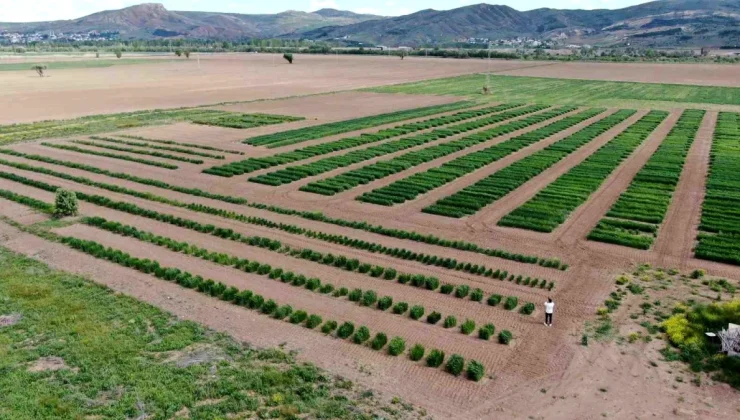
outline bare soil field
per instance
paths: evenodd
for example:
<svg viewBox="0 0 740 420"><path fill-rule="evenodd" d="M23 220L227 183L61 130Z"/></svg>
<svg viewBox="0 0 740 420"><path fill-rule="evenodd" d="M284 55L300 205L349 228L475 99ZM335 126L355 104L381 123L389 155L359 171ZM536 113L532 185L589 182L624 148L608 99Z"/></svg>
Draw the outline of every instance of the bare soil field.
<svg viewBox="0 0 740 420"><path fill-rule="evenodd" d="M575 79L657 83L736 87L740 85L740 79L737 75L738 70L736 66L717 64L670 64L648 63L550 63L545 65L509 70L504 70L496 73L507 75Z"/></svg>
<svg viewBox="0 0 740 420"><path fill-rule="evenodd" d="M617 418L733 418L740 409L736 391L705 376L701 388L673 378L688 368L659 360L663 339L626 344L624 335L641 328L627 310L640 307L636 296L613 315L612 339L583 346L581 340L615 286L614 278L644 263L683 271L705 268L709 275L740 279L739 266L697 260L691 251L696 234L717 113L708 113L690 150L669 211L651 250L641 250L590 241L585 238L666 138L684 109L678 106L641 145L634 148L594 192L552 234L500 227L495 222L604 146L647 114L641 109L470 217L458 219L421 213L425 207L610 117L617 108L563 127L557 125L587 109L583 107L537 122L542 110L468 129L464 125L486 119L480 115L447 121L456 111L310 139L274 149L243 144L244 138L383 113L452 102L460 98L348 92L298 97L292 96L484 71L489 64L472 60L395 60L382 57L299 57L292 66L264 55L227 55L186 62L57 72L40 81L12 72L0 77L11 89L0 93L0 121L15 122L138 109L285 97L281 99L220 105L218 110L303 116L307 120L243 130L183 123L105 133L113 137L125 134L239 151L245 155L224 154L225 159L204 158L202 165L146 155L157 150L139 146L142 155L91 146L80 147L180 166L172 170L146 164L52 148L38 141L9 145L8 150L60 160L53 164L24 156L0 154L0 189L51 204L55 190L41 187L44 183L78 192L81 215L48 224L49 215L30 211L26 206L0 198L0 245L80 275L261 348L283 345L304 360L377 390L381 399L400 397L425 409L432 418L471 419L528 418L566 419ZM398 356L360 344L298 321L297 325L225 301L225 292L214 297L71 248L54 238L69 237L88 241L237 288L328 320L368 327L373 337L379 332L405 338L405 352ZM400 205L382 206L356 201L358 195L492 147L512 148L491 160L446 183ZM456 150L328 197L298 190L302 185L369 165L507 127L511 128ZM304 179L279 186L251 183L248 178L360 151L394 145L399 147L354 163L307 175ZM425 358L434 348L445 352L445 363L455 354L483 363L487 374L477 382L449 373L446 364L434 368L409 358L410 348L417 343L425 346ZM327 146L323 152L228 178L201 172L214 166L312 148ZM579 77L578 65L496 61L494 72ZM672 83L689 82L709 71L702 66L659 65L661 69L678 69L664 80ZM492 256L457 242L560 262L564 270L507 255ZM627 63L608 67L613 77L641 81L648 69ZM425 309L419 319L378 307L378 297ZM115 233L90 223L91 216L137 228L140 235ZM333 286L328 293L280 278L287 271ZM403 125L406 129L345 149L338 143L344 139L361 138ZM543 326L544 301L551 296L557 303L554 327ZM411 146L397 146L406 139L440 132L445 135ZM520 148L511 145L541 130L553 130ZM489 323L496 325L490 341L479 338L479 328ZM722 70L706 84L735 83ZM600 65L589 64L593 78L608 77ZM448 242L416 240L413 233L436 236ZM514 335L509 344L499 343L498 335L505 329ZM476 321L472 333L460 332L465 320ZM254 270L237 265L236 260L260 263ZM512 309L504 308L507 297L519 299ZM363 294L358 302L347 294L359 288ZM535 304L531 314L521 312L526 303ZM42 140L69 145L73 139ZM432 262L454 258L452 266ZM502 302L489 303L489 297L501 296ZM193 156L179 152L166 152L179 157ZM491 271L507 272L500 280ZM662 300L670 291L655 291ZM113 205L94 195L122 203ZM376 299L363 300L373 290Z"/></svg>

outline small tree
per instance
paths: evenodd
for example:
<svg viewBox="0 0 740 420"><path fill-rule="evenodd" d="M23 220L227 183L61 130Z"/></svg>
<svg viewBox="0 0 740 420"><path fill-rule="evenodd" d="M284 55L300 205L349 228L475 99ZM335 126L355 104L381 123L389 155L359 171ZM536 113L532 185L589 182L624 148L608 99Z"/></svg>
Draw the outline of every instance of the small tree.
<svg viewBox="0 0 740 420"><path fill-rule="evenodd" d="M47 66L43 65L36 65L32 67L32 70L34 70L38 73L40 77L44 77L44 72L47 68Z"/></svg>
<svg viewBox="0 0 740 420"><path fill-rule="evenodd" d="M114 52L115 55L119 60L122 56L122 51L119 47L118 49L115 49Z"/></svg>
<svg viewBox="0 0 740 420"><path fill-rule="evenodd" d="M283 58L291 64L293 63L293 54L291 53L285 53L283 56Z"/></svg>
<svg viewBox="0 0 740 420"><path fill-rule="evenodd" d="M78 214L79 206L76 194L72 191L59 188L56 192L54 215L58 218L69 216L73 216Z"/></svg>
<svg viewBox="0 0 740 420"><path fill-rule="evenodd" d="M190 57L190 51L186 49L186 50L183 51L183 53L188 60Z"/></svg>
<svg viewBox="0 0 740 420"><path fill-rule="evenodd" d="M99 56L99 52L96 52L96 58L99 58L100 54Z"/></svg>
<svg viewBox="0 0 740 420"><path fill-rule="evenodd" d="M405 56L409 55L408 54L408 53L405 49L401 49L399 52L399 57L400 55L401 60L404 60Z"/></svg>
<svg viewBox="0 0 740 420"><path fill-rule="evenodd" d="M177 57L181 57L183 53L183 51L179 49L177 49L176 51L175 49L175 54Z"/></svg>

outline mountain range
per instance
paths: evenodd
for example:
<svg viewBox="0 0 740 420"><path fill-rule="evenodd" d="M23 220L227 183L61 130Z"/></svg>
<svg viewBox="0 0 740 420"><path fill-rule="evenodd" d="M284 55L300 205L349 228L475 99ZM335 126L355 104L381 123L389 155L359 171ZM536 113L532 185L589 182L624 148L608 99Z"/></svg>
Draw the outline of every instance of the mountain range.
<svg viewBox="0 0 740 420"><path fill-rule="evenodd" d="M416 46L463 42L470 38L497 39L523 37L542 39L556 39L566 44L681 46L713 46L740 45L740 0L661 0L616 10L562 10L545 8L521 12L507 6L480 4L443 11L429 9L398 17L385 17L328 9L311 12L290 11L269 15L256 15L208 12L169 11L160 4L149 3L117 10L100 12L74 20L28 23L0 23L0 31L39 31L83 32L92 30L121 32L121 39L152 39L174 37L216 39L280 38L322 40L338 40L355 43Z"/></svg>

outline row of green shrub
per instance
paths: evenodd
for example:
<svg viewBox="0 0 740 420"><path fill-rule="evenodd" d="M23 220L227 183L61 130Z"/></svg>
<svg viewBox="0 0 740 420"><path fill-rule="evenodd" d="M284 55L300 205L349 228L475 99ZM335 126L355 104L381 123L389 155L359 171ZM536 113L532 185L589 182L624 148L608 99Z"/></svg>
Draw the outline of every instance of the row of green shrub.
<svg viewBox="0 0 740 420"><path fill-rule="evenodd" d="M474 106L473 102L464 101L453 103L393 112L314 126L253 137L243 142L255 146L266 146L270 148L285 146L307 141L358 130L365 129L410 119L419 118L435 114L457 110Z"/></svg>
<svg viewBox="0 0 740 420"><path fill-rule="evenodd" d="M95 242L69 237L61 237L60 241L72 248L93 256L175 283L179 285L269 316L277 320L286 320L293 324L303 324L306 328L313 329L321 325L323 319L318 315L309 315L306 311L296 310L291 305L282 305L271 299L267 299L248 290L241 290L223 283L193 275L175 268L162 267L157 261L135 258L124 252L103 246ZM350 339L353 343L366 346L371 334L369 328L362 326L356 329L352 322L345 322L340 325L335 321L327 320L321 327L321 332L328 335L332 334L340 339ZM484 365L472 360L468 365L467 377L478 382L485 374ZM394 337L387 348L387 353L392 356L398 356L405 351L405 340L401 337ZM427 366L438 367L444 360L444 352L440 350L432 350L427 358ZM368 346L374 350L379 351L386 347L388 340L386 334L378 333ZM417 343L409 353L409 359L417 361L424 357L425 347ZM457 356L452 366L446 370L458 377L463 370L457 366L463 357Z"/></svg>
<svg viewBox="0 0 740 420"><path fill-rule="evenodd" d="M740 197L738 193L740 189L740 113L720 112L716 124L710 156L709 174L706 185L706 193L702 207L702 213L697 246L694 253L697 258L727 263L736 265L740 265Z"/></svg>
<svg viewBox="0 0 740 420"><path fill-rule="evenodd" d="M465 241L444 239L434 235L427 235L405 230L388 228L363 222L329 217L317 212L302 211L258 203L248 203L246 199L210 193L202 190L171 185L158 180L138 177L124 173L113 172L88 165L51 158L39 155L27 154L13 150L0 148L0 153L23 158L72 168L170 190L177 192L246 206L279 214L300 217L304 219L337 225L343 227L365 231L385 236L481 254L528 264L537 264L541 266L567 271L568 265L563 263L558 259L550 258L542 258L532 255L513 253L500 249L479 247L478 245ZM144 198L154 195L147 193L141 193L120 187L85 179L84 184L94 186ZM3 161L1 163L21 169L57 176L61 173L50 171L44 168L11 162ZM156 201L167 200L168 204L182 206L173 200L162 198Z"/></svg>
<svg viewBox="0 0 740 420"><path fill-rule="evenodd" d="M389 142L376 146L359 150L355 150L342 155L333 156L303 165L289 167L273 172L249 178L249 181L274 186L291 183L307 177L313 176L382 156L394 153L449 137L475 130L519 116L527 109L540 109L533 106L502 113L433 130L429 132ZM509 105L488 108L489 111L500 111L513 107ZM471 119L481 112L469 111L469 116L460 119ZM422 151L408 153L389 162L392 162L402 157L416 154ZM435 150L442 146L436 146L422 149L428 151ZM455 140L445 144L456 144Z"/></svg>
<svg viewBox="0 0 740 420"><path fill-rule="evenodd" d="M602 221L588 234L588 239L642 249L650 249L659 226L663 221L680 178L686 158L706 113L704 110L685 110L660 146L634 178L628 188L623 192Z"/></svg>
<svg viewBox="0 0 740 420"><path fill-rule="evenodd" d="M478 144L525 126L528 120L514 121L502 126L493 127L459 139L414 151L409 152L389 160L381 161L325 179L316 181L304 186L299 190L329 196L351 189L361 184L367 184L374 181L406 170L422 164L474 146ZM549 108L550 106L532 105L505 112L479 120L462 124L464 130L459 132L465 132L496 124ZM536 116L531 118L540 118Z"/></svg>
<svg viewBox="0 0 740 420"><path fill-rule="evenodd" d="M105 152L83 148L67 144L57 144L45 142L40 143L45 146L63 150L92 155L127 161L173 170L178 169L178 166L173 164L155 161L136 158L130 156L119 154Z"/></svg>
<svg viewBox="0 0 740 420"><path fill-rule="evenodd" d="M166 146L161 146L147 142L124 140L108 137L94 136L90 136L90 139L112 143L158 150L162 150L203 157L221 160L226 158L222 155L217 155L193 150L180 147Z"/></svg>
<svg viewBox="0 0 740 420"><path fill-rule="evenodd" d="M223 113L217 116L193 119L192 122L196 124L215 126L239 129L245 129L263 126L303 120L303 117L298 117L278 115L262 114Z"/></svg>
<svg viewBox="0 0 740 420"><path fill-rule="evenodd" d="M604 111L599 109L590 109L551 123L543 127L512 138L482 150L464 155L453 160L423 172L417 173L388 185L363 194L357 200L370 203L388 206L403 203L451 182L461 177L501 159L531 145L593 117ZM578 109L574 107L562 107L557 109L539 114L494 129L491 136L485 132L475 134L472 136L480 136L480 142L486 142L491 138L506 134L553 119Z"/></svg>
<svg viewBox="0 0 740 420"><path fill-rule="evenodd" d="M407 302L397 302L394 307L394 299L390 296L379 296L375 290L368 290L339 288L331 284L322 282L319 278L308 278L302 274L298 274L254 260L250 260L223 253L217 253L185 242L181 242L162 236L139 230L132 226L125 225L99 217L90 217L82 221L87 224L117 234L130 237L169 249L175 252L182 253L221 265L228 266L246 272L264 276L315 292L332 296L336 298L347 297L349 301L358 303L362 306L375 308L382 311L393 308L393 314L404 315L409 307ZM421 305L412 305L410 315L412 319L417 320L423 315L425 308ZM472 331L467 331L471 323L474 330L475 322L469 319L460 331L468 336ZM434 312L427 319L427 323L434 324L441 318L441 314ZM455 327L456 317L448 316L444 324L445 328ZM212 235L225 236L229 233L212 231ZM238 237L238 240L247 242L256 238L248 238ZM280 247L278 243L273 249Z"/></svg>
<svg viewBox="0 0 740 420"><path fill-rule="evenodd" d="M203 197L235 204L247 204L247 200L242 198L210 193L199 189L182 187L169 184L155 179L143 178L128 174L119 172L115 172L85 164L62 160L40 155L22 153L11 149L4 149L0 148L0 154L4 154L56 165L72 168L134 182L145 185L152 186L194 196ZM41 173L45 173L59 177L61 173L48 170L45 168L1 160L0 163L18 168ZM86 178L85 184L108 188L101 186L111 184L98 183ZM81 177L75 177L78 179L84 179Z"/></svg>
<svg viewBox="0 0 740 420"><path fill-rule="evenodd" d="M268 156L251 158L207 169L202 172L227 177L249 173L259 170L307 159L318 156L381 141L390 138L438 127L452 123L520 106L520 104L507 104L493 107L462 111L451 115L432 118L424 121L403 124L395 127L380 130L374 133L365 133L358 136L348 137L339 140L312 145L299 149Z"/></svg>
<svg viewBox="0 0 740 420"><path fill-rule="evenodd" d="M107 144L102 142L98 142L82 140L72 140L72 143L77 144L111 150L135 154L155 157L187 163L198 164L205 162L201 159L192 159L170 154L153 151L123 147Z"/></svg>
<svg viewBox="0 0 740 420"><path fill-rule="evenodd" d="M637 111L631 110L620 110L539 151L528 156L459 191L441 199L421 211L425 213L458 218L475 214L480 210L503 197L562 160L574 152L622 122L633 115Z"/></svg>
<svg viewBox="0 0 740 420"><path fill-rule="evenodd" d="M652 111L611 140L578 165L574 167L535 195L532 199L505 216L498 222L499 226L515 227L544 232L551 232L563 223L573 211L587 200L601 185L608 176L641 144L645 141L648 137L669 114L664 111Z"/></svg>
<svg viewBox="0 0 740 420"><path fill-rule="evenodd" d="M244 155L244 152L219 148L211 146L194 143L177 142L177 141L146 138L141 136L120 134L116 136L118 137L139 140L147 142L152 142L171 145L194 148L205 150L215 151L220 152L239 155Z"/></svg>
<svg viewBox="0 0 740 420"><path fill-rule="evenodd" d="M13 192L8 190L0 189L0 198L12 201L32 208L40 211L44 213L52 214L54 210L54 205L46 202L29 197L17 194Z"/></svg>

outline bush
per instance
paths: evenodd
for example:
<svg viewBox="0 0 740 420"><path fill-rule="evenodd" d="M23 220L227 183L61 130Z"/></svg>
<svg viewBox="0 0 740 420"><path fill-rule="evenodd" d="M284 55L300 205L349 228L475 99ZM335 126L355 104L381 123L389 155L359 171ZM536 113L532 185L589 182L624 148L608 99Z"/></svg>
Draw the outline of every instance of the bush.
<svg viewBox="0 0 740 420"><path fill-rule="evenodd" d="M426 362L427 366L435 368L441 366L444 361L445 357L445 353L441 350L433 349L427 357Z"/></svg>
<svg viewBox="0 0 740 420"><path fill-rule="evenodd" d="M466 335L467 335L471 334L475 329L475 325L476 327L475 321L468 319L461 325L461 332Z"/></svg>
<svg viewBox="0 0 740 420"><path fill-rule="evenodd" d="M393 356L397 356L403 353L405 349L405 340L400 337L394 337L390 342L388 348L388 353Z"/></svg>
<svg viewBox="0 0 740 420"><path fill-rule="evenodd" d="M308 315L305 311L300 310L295 312L290 316L289 321L289 322L293 324L297 324L301 323L307 319Z"/></svg>
<svg viewBox="0 0 740 420"><path fill-rule="evenodd" d="M464 368L465 362L463 357L457 354L453 354L448 361L444 369L449 373L453 374L455 376L459 376L462 372Z"/></svg>
<svg viewBox="0 0 740 420"><path fill-rule="evenodd" d="M288 316L293 312L293 308L289 305L285 305L280 307L275 311L275 312L273 316L275 319L279 319L281 320Z"/></svg>
<svg viewBox="0 0 740 420"><path fill-rule="evenodd" d="M419 305L412 307L410 313L410 317L415 320L416 320L420 319L423 315L425 311L424 307Z"/></svg>
<svg viewBox="0 0 740 420"><path fill-rule="evenodd" d="M504 309L511 310L515 309L518 304L518 299L517 297L510 296L508 297L507 297L504 305Z"/></svg>
<svg viewBox="0 0 740 420"><path fill-rule="evenodd" d="M409 358L414 361L418 361L422 359L423 358L425 353L425 349L423 345L419 344L415 344L411 349L409 353Z"/></svg>
<svg viewBox="0 0 740 420"><path fill-rule="evenodd" d="M386 334L382 333L378 333L372 341L371 344L371 348L375 350L379 350L383 348L386 344L388 340Z"/></svg>
<svg viewBox="0 0 740 420"><path fill-rule="evenodd" d="M345 323L341 325L337 331L337 336L340 338L345 339L349 337L353 334L355 328L353 323L349 322L345 322Z"/></svg>
<svg viewBox="0 0 740 420"><path fill-rule="evenodd" d="M266 302L262 305L261 312L268 315L273 313L278 307L277 303L273 300L271 299Z"/></svg>
<svg viewBox="0 0 740 420"><path fill-rule="evenodd" d="M309 316L306 322L306 327L310 329L313 329L322 323L323 320L322 320L321 316L317 315L314 314Z"/></svg>
<svg viewBox="0 0 740 420"><path fill-rule="evenodd" d="M471 299L472 301L481 302L483 298L484 294L484 293L481 289L477 288L473 290L473 292L471 294Z"/></svg>
<svg viewBox="0 0 740 420"><path fill-rule="evenodd" d="M498 294L492 294L488 299L487 301L488 305L492 306L496 306L501 302L502 298L502 296Z"/></svg>
<svg viewBox="0 0 740 420"><path fill-rule="evenodd" d="M324 324L321 329L322 333L327 334L329 334L337 328L337 322L332 320L330 320L325 323Z"/></svg>
<svg viewBox="0 0 740 420"><path fill-rule="evenodd" d="M485 369L483 365L475 360L471 360L468 364L467 369L467 378L473 381L480 381L484 377L485 373Z"/></svg>
<svg viewBox="0 0 740 420"><path fill-rule="evenodd" d="M479 338L485 340L490 340L490 336L491 338L494 334L495 332L495 327L494 325L489 323L485 325L479 329Z"/></svg>
<svg viewBox="0 0 740 420"><path fill-rule="evenodd" d="M361 344L367 341L370 337L370 329L365 326L361 326L357 331L353 337L353 342L357 344Z"/></svg>
<svg viewBox="0 0 740 420"><path fill-rule="evenodd" d="M528 302L520 309L520 313L527 315L529 315L533 313L535 309L535 305L533 303L529 302Z"/></svg>
<svg viewBox="0 0 740 420"><path fill-rule="evenodd" d="M512 339L513 337L512 333L508 330L504 330L499 333L499 343L508 345Z"/></svg>
<svg viewBox="0 0 740 420"><path fill-rule="evenodd" d="M435 324L440 321L440 320L442 316L439 312L433 312L427 316L427 323L431 324Z"/></svg>
<svg viewBox="0 0 740 420"><path fill-rule="evenodd" d="M407 311L409 306L406 302L400 302L394 305L392 310L394 314L399 314L399 315L403 314Z"/></svg>
<svg viewBox="0 0 740 420"><path fill-rule="evenodd" d="M77 215L79 211L79 205L75 192L61 188L56 191L54 211L54 217L60 218Z"/></svg>
<svg viewBox="0 0 740 420"><path fill-rule="evenodd" d="M427 279L426 277L425 285L426 289L431 290L435 290L440 287L440 282L438 278L434 277L428 277Z"/></svg>
<svg viewBox="0 0 740 420"><path fill-rule="evenodd" d="M692 270L691 277L693 279L699 279L704 277L705 275L705 270L701 269L697 269L693 271Z"/></svg>
<svg viewBox="0 0 740 420"><path fill-rule="evenodd" d="M392 298L389 296L385 296L378 301L377 306L380 310L384 311L391 307L393 302Z"/></svg>
<svg viewBox="0 0 740 420"><path fill-rule="evenodd" d="M362 297L361 301L361 305L364 306L370 306L374 305L377 301L377 295L375 291L370 290L366 291L365 291Z"/></svg>
<svg viewBox="0 0 740 420"><path fill-rule="evenodd" d="M283 56L283 58L291 64L293 63L293 54L291 53L285 53Z"/></svg>
<svg viewBox="0 0 740 420"><path fill-rule="evenodd" d="M395 279L397 275L397 271L395 269L391 268L387 268L384 273L382 277L386 280L391 280Z"/></svg>
<svg viewBox="0 0 740 420"><path fill-rule="evenodd" d="M355 302L359 302L363 295L362 294L362 290L360 289L354 289L349 293L348 298L350 301Z"/></svg>
<svg viewBox="0 0 740 420"><path fill-rule="evenodd" d="M469 295L470 287L467 285L460 285L456 288L455 293L455 297L460 298L464 298Z"/></svg>
<svg viewBox="0 0 740 420"><path fill-rule="evenodd" d="M457 321L455 316L449 315L451 316L446 317L444 321L444 328L451 328L456 326L457 325Z"/></svg>
<svg viewBox="0 0 740 420"><path fill-rule="evenodd" d="M440 292L448 295L452 293L454 289L454 286L450 284L445 284L441 286Z"/></svg>

